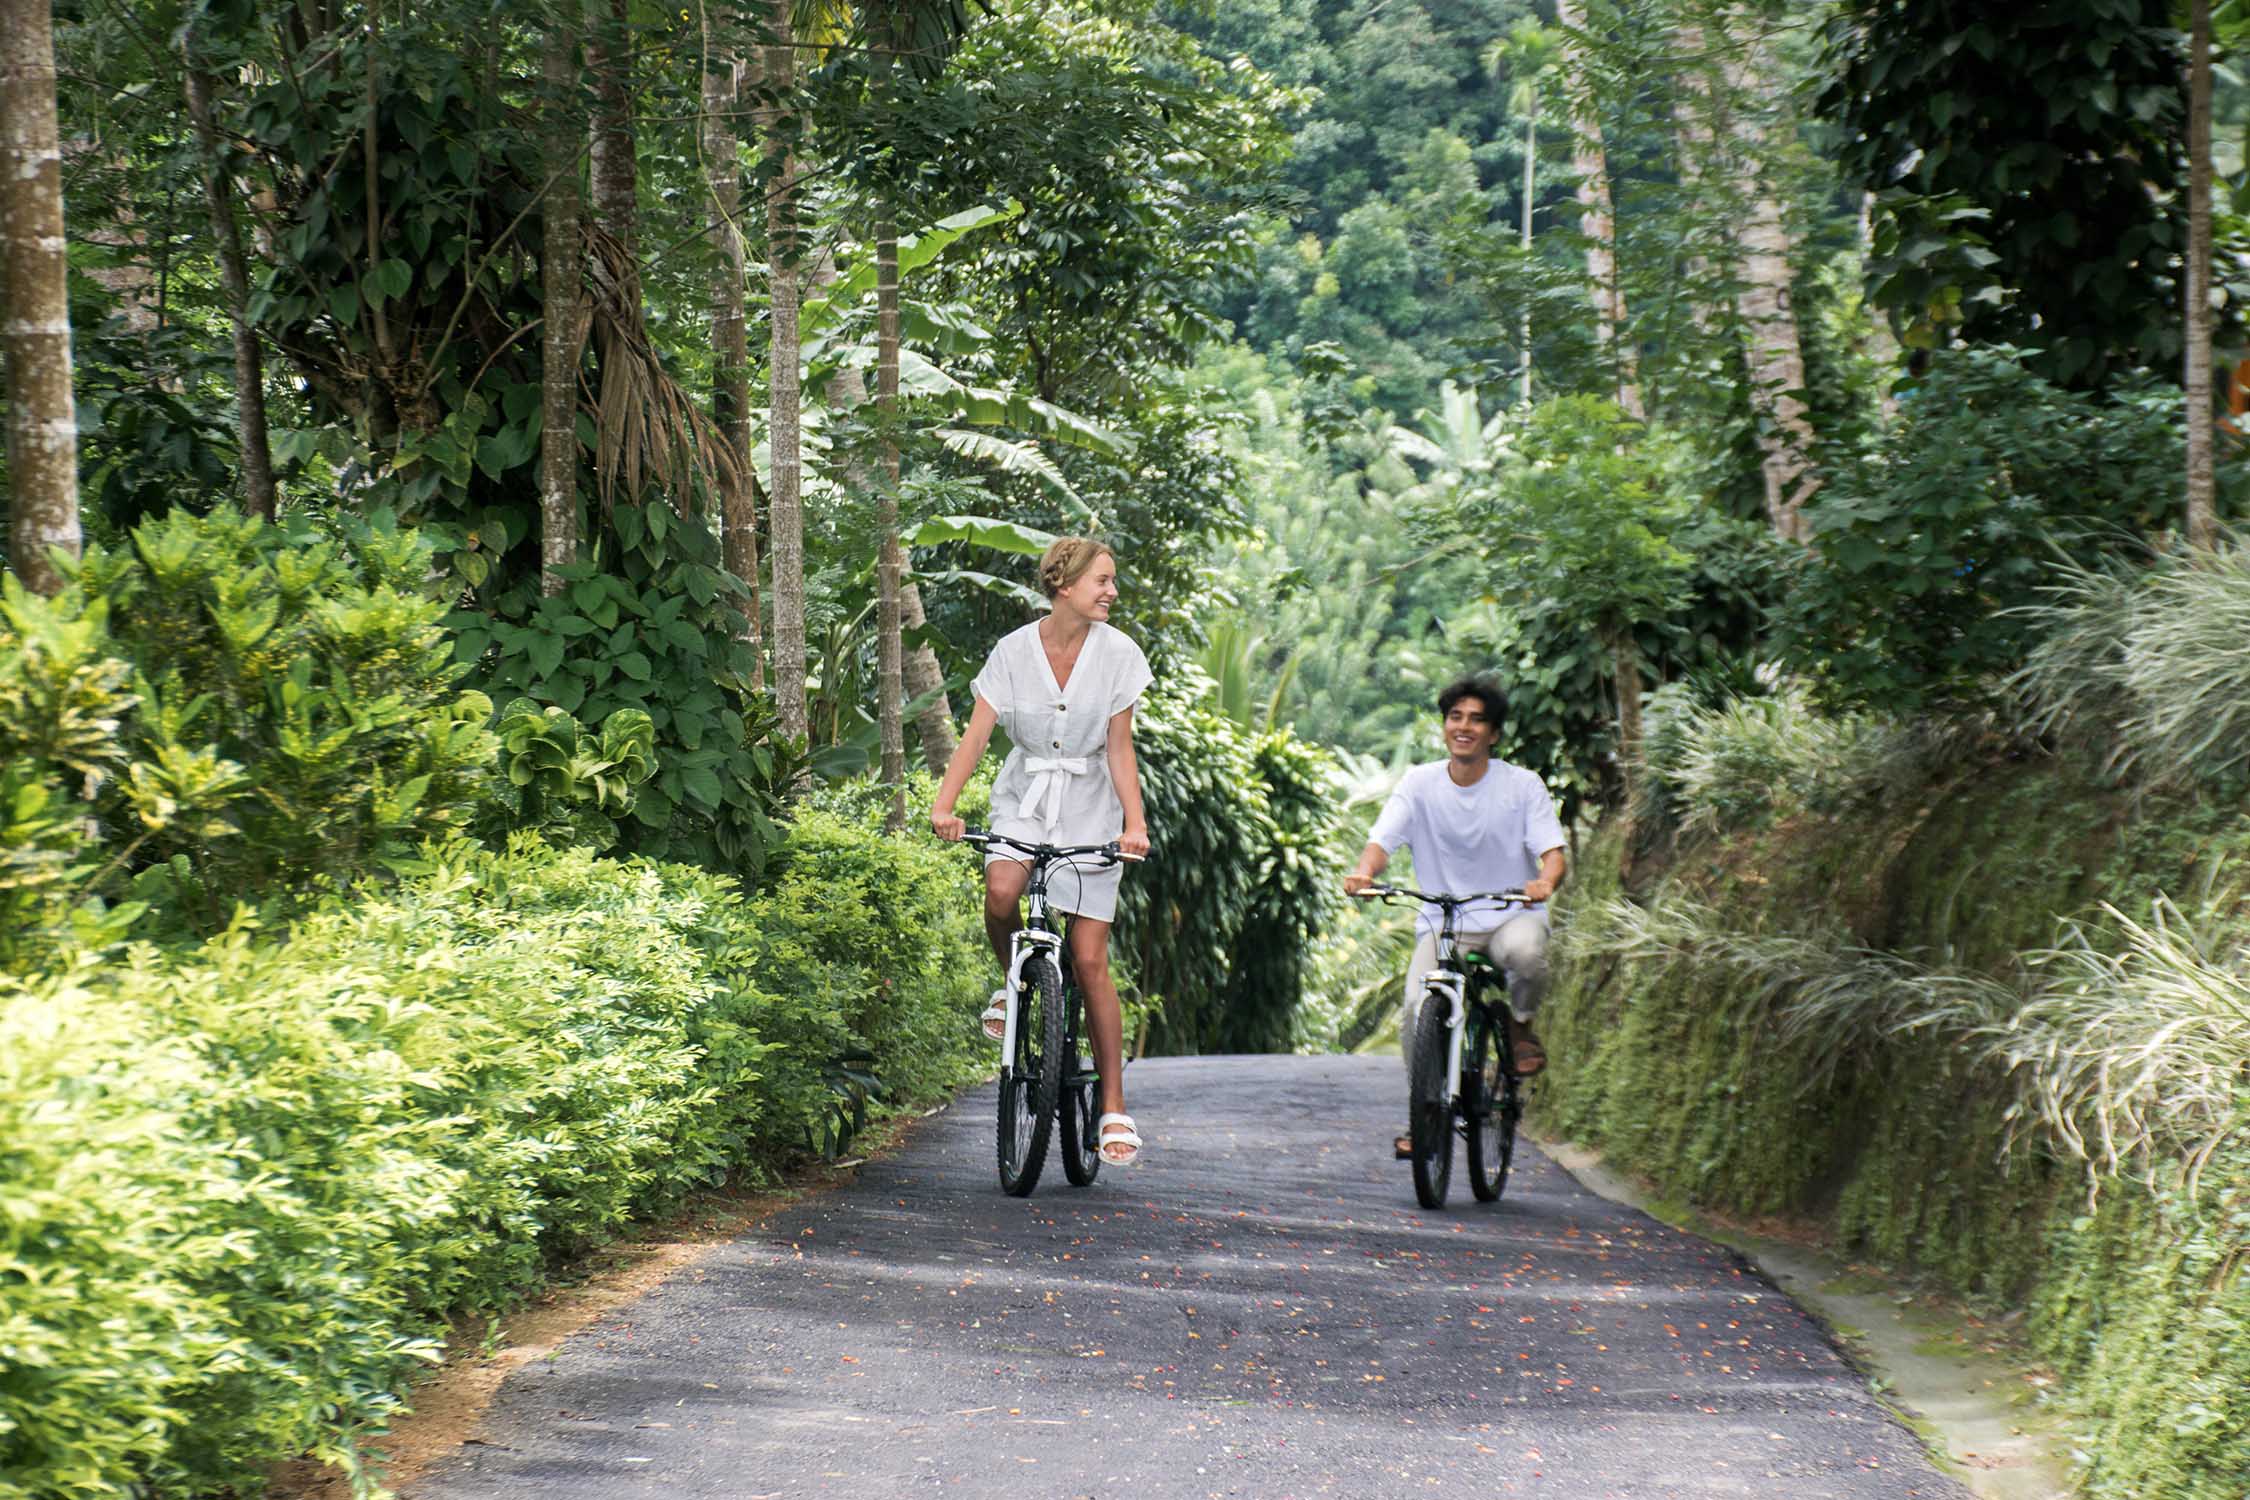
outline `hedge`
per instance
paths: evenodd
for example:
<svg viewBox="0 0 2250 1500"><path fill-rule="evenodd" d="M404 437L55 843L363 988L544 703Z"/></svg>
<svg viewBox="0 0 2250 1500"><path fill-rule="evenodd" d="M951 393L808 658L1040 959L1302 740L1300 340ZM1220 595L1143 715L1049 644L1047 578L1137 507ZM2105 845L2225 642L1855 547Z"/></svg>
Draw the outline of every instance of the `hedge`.
<svg viewBox="0 0 2250 1500"><path fill-rule="evenodd" d="M524 836L500 854L459 843L429 849L427 874L325 901L279 935L243 925L181 955L143 947L102 965L0 981L0 1500L132 1492L187 1496L256 1489L272 1461L308 1451L355 1469L362 1440L396 1412L415 1368L434 1358L449 1314L508 1305L562 1257L735 1172L759 1173L834 1136L872 1074L892 1102L953 1088L989 1062L972 1025L985 971L971 859L924 841L885 840L829 813L807 810L757 894L696 868L559 851Z"/></svg>

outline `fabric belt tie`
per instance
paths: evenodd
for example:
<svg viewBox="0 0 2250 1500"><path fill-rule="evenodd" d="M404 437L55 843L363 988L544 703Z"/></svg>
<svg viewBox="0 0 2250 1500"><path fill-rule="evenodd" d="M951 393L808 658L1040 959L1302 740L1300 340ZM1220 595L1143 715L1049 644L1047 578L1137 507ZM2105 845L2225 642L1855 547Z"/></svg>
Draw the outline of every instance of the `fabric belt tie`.
<svg viewBox="0 0 2250 1500"><path fill-rule="evenodd" d="M1039 824L1045 841L1052 842L1063 816L1065 795L1071 778L1087 774L1099 763L1099 758L1082 756L1044 757L1027 755L1023 764L1030 781L1025 811Z"/></svg>

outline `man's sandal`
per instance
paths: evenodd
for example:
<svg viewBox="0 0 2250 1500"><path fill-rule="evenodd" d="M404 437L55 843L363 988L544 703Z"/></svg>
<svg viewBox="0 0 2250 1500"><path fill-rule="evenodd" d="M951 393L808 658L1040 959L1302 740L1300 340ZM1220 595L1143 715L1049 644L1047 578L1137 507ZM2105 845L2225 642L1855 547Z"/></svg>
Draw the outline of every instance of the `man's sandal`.
<svg viewBox="0 0 2250 1500"><path fill-rule="evenodd" d="M994 991L989 1004L980 1015L979 1022L984 1035L993 1042L1000 1043L1005 1040L1007 990L1003 987Z"/></svg>
<svg viewBox="0 0 2250 1500"><path fill-rule="evenodd" d="M1097 1150L1105 1164L1120 1167L1130 1166L1135 1162L1143 1143L1132 1117L1119 1111L1101 1114L1097 1123ZM1123 1149L1124 1155L1111 1155L1112 1149Z"/></svg>
<svg viewBox="0 0 2250 1500"><path fill-rule="evenodd" d="M1542 1071L1547 1063L1547 1058L1541 1043L1519 1021L1513 1048L1514 1070L1519 1077L1527 1077Z"/></svg>

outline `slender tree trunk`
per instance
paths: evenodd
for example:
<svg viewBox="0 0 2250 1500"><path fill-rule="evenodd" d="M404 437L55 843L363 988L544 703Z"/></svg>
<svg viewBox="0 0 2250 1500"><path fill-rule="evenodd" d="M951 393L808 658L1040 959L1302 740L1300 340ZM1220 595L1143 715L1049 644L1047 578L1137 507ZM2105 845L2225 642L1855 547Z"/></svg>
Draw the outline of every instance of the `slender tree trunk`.
<svg viewBox="0 0 2250 1500"><path fill-rule="evenodd" d="M50 548L77 557L81 549L76 470L77 450L52 20L49 0L0 0L0 354L6 362L7 452L10 482L9 562L27 588L51 596L65 581L49 559Z"/></svg>
<svg viewBox="0 0 2250 1500"><path fill-rule="evenodd" d="M1587 242L1588 277L1595 295L1597 342L1613 367L1616 397L1622 409L1637 421L1646 420L1637 371L1637 355L1631 339L1627 306L1617 267L1614 212L1601 123L1592 109L1573 122L1573 166L1579 180L1577 196L1581 206L1581 230ZM1584 0L1556 0L1557 21L1565 30L1565 54L1583 70L1583 47L1577 36L1587 30Z"/></svg>
<svg viewBox="0 0 2250 1500"><path fill-rule="evenodd" d="M1641 666L1636 637L1630 626L1614 627L1605 632L1613 670L1617 709L1617 753L1622 781L1623 803L1628 819L1634 806L1638 783L1642 736L1642 701Z"/></svg>
<svg viewBox="0 0 2250 1500"><path fill-rule="evenodd" d="M792 0L774 0L768 24L772 34L765 49L764 83L773 96L767 108L765 149L771 168L767 199L770 278L769 437L771 492L769 507L774 609L774 687L781 733L800 740L810 738L806 694L807 662L802 528L800 430L801 402L796 167L790 97L794 88Z"/></svg>
<svg viewBox="0 0 2250 1500"><path fill-rule="evenodd" d="M203 188L231 328L236 378L237 424L245 507L251 514L273 521L278 509L264 396L262 345L249 313L249 282L238 220L234 212L231 175L213 116L211 79L197 56L192 19L182 35L183 73L186 102L201 151Z"/></svg>
<svg viewBox="0 0 2250 1500"><path fill-rule="evenodd" d="M2189 94L2189 242L2186 273L2185 342L2185 394L2187 423L2186 528L2190 544L2209 549L2217 543L2214 464L2213 319L2211 300L2213 195L2210 0L2192 0Z"/></svg>
<svg viewBox="0 0 2250 1500"><path fill-rule="evenodd" d="M899 534L900 455L895 427L900 377L900 320L896 225L887 204L876 228L878 331L877 410L882 427L880 448L882 472L878 509L878 720L882 778L893 790L885 827L894 833L905 824L902 630L900 588L904 563Z"/></svg>
<svg viewBox="0 0 2250 1500"><path fill-rule="evenodd" d="M942 775L958 741L942 668L932 647L919 643L904 653L903 665L905 696L924 705L916 712L915 725L927 769L934 775ZM830 411L841 415L864 405L869 398L860 370L847 364L830 377L826 392ZM902 635L920 630L926 622L925 608L916 582L903 574L903 553L900 597ZM825 288L835 280L833 259L823 249L808 267L812 285ZM861 494L872 481L847 458L843 477L847 489Z"/></svg>
<svg viewBox="0 0 2250 1500"><path fill-rule="evenodd" d="M1779 538L1804 543L1811 537L1802 509L1820 484L1812 460L1814 436L1801 393L1807 383L1799 333L1791 300L1792 240L1774 184L1774 151L1755 111L1762 94L1751 56L1730 50L1724 77L1734 103L1732 139L1740 162L1739 177L1752 194L1737 235L1741 262L1737 310L1746 332L1751 402L1761 418L1758 432L1769 519Z"/></svg>
<svg viewBox="0 0 2250 1500"><path fill-rule="evenodd" d="M1538 106L1535 99L1526 116L1520 231L1521 247L1528 262L1533 246L1534 197L1536 186L1536 165ZM1520 403L1527 408L1531 405L1533 376L1531 303L1527 295L1519 321L1519 345L1521 353Z"/></svg>
<svg viewBox="0 0 2250 1500"><path fill-rule="evenodd" d="M578 383L587 313L583 282L579 149L586 123L580 106L576 27L555 20L544 44L546 190L542 253L542 438L539 477L541 514L542 593L553 596L566 586L559 570L578 561L580 449L576 428Z"/></svg>
<svg viewBox="0 0 2250 1500"><path fill-rule="evenodd" d="M749 388L746 301L747 259L741 223L741 171L734 113L739 106L742 69L730 23L723 48L704 78L705 137L713 238L719 253L712 284L712 339L715 365L714 412L716 424L737 459L738 477L721 494L721 529L724 567L749 589L742 637L751 654L753 687L763 688L764 675L755 475Z"/></svg>

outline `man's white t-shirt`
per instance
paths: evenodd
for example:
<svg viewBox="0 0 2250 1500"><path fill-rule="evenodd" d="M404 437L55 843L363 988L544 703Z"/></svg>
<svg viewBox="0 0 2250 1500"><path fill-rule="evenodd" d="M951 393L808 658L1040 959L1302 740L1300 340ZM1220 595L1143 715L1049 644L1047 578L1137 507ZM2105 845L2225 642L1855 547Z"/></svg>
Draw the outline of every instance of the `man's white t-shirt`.
<svg viewBox="0 0 2250 1500"><path fill-rule="evenodd" d="M1376 821L1369 839L1391 855L1403 844L1412 849L1416 887L1445 895L1517 888L1538 877L1541 855L1566 843L1553 800L1537 773L1495 758L1481 778L1465 788L1451 780L1447 762L1418 765L1406 772ZM1524 908L1485 903L1463 909L1456 930L1463 933L1488 932ZM1417 929L1434 935L1441 923L1437 908L1424 906Z"/></svg>

